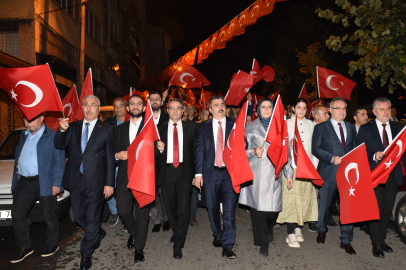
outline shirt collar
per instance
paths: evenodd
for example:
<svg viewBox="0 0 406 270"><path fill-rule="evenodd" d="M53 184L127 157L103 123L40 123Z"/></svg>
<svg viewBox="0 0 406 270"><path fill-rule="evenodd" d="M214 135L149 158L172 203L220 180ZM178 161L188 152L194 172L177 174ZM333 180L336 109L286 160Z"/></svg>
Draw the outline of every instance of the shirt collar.
<svg viewBox="0 0 406 270"><path fill-rule="evenodd" d="M85 119L83 119L83 124L84 126L87 122L88 123L92 126L94 126L96 123L98 119L92 120L94 121L89 122Z"/></svg>
<svg viewBox="0 0 406 270"><path fill-rule="evenodd" d="M160 119L161 111L160 109L159 112L159 113L157 118L155 118L155 116L153 114L154 119L158 119Z"/></svg>
<svg viewBox="0 0 406 270"><path fill-rule="evenodd" d="M170 119L169 120L169 125L173 126L174 122ZM182 120L179 120L177 123L178 126L181 126Z"/></svg>
<svg viewBox="0 0 406 270"><path fill-rule="evenodd" d="M222 118L224 119L218 120L214 118L212 118L213 123L214 123L218 124L219 120L221 122L223 126L224 126L224 125L226 121L226 117Z"/></svg>
<svg viewBox="0 0 406 270"><path fill-rule="evenodd" d="M130 120L130 124L134 126L138 126L139 126L143 118L142 116L136 123L135 125L133 123L131 119Z"/></svg>
<svg viewBox="0 0 406 270"><path fill-rule="evenodd" d="M37 136L41 137L45 130L45 124L43 124L41 128L34 134L33 134L27 130L25 130L25 135L28 135Z"/></svg>
<svg viewBox="0 0 406 270"><path fill-rule="evenodd" d="M330 119L330 120L333 125L334 126L338 126L339 121L338 123L337 121L331 118ZM343 123L345 121L341 121L340 123Z"/></svg>
<svg viewBox="0 0 406 270"><path fill-rule="evenodd" d="M377 126L383 127L382 124L390 125L389 124L389 120L387 123L383 123L381 122L377 119L375 119Z"/></svg>

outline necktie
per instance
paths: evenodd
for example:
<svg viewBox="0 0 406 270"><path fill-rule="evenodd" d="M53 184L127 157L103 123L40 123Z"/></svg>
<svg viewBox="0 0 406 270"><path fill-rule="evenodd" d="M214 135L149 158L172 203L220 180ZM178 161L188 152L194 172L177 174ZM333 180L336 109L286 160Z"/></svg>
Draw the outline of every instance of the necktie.
<svg viewBox="0 0 406 270"><path fill-rule="evenodd" d="M220 167L223 165L223 130L221 125L221 121L218 121L219 125L217 137L216 148L216 157L215 161L217 166Z"/></svg>
<svg viewBox="0 0 406 270"><path fill-rule="evenodd" d="M173 140L173 165L176 169L179 165L179 147L178 136L177 125L178 124L174 123Z"/></svg>
<svg viewBox="0 0 406 270"><path fill-rule="evenodd" d="M90 124L88 123L84 124L86 125L84 129L83 129L81 141L81 145L82 153L84 152L88 141L88 128ZM80 173L84 174L83 173L83 160L80 166Z"/></svg>
<svg viewBox="0 0 406 270"><path fill-rule="evenodd" d="M341 143L344 148L345 148L345 138L342 126L341 127L341 123L338 123L340 132L341 139Z"/></svg>
<svg viewBox="0 0 406 270"><path fill-rule="evenodd" d="M383 128L382 137L382 141L384 149L386 149L389 144L388 136L385 128L387 124L382 124Z"/></svg>

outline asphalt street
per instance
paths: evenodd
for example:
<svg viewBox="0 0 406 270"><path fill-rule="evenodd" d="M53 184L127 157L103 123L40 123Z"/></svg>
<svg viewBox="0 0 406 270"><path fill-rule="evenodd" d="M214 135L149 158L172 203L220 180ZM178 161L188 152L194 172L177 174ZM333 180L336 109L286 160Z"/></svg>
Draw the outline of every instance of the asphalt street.
<svg viewBox="0 0 406 270"><path fill-rule="evenodd" d="M371 251L372 246L368 235L356 228L354 232L354 240L352 244L356 251L357 255L348 255L339 247L340 241L339 237L340 231L339 227L332 227L327 234L326 244L316 244L316 233L309 232L306 225L302 231L305 240L298 249L290 248L286 243L286 225L274 230L275 238L269 249L269 257L263 257L259 255L259 247L254 247L250 214L245 209L237 208L236 215L237 236L234 250L238 257L232 261L221 256L221 248L213 248L210 226L206 209L198 208L197 213L197 219L201 225L189 228L182 260L176 260L172 258L172 245L169 241L171 236L171 232L150 233L154 224L149 223L149 231L146 246L144 251L146 261L141 264L135 265L133 261L134 251L127 250L126 245L128 233L122 231L121 221L114 228L104 223L103 227L107 232L106 238L102 241L101 246L93 255L93 269L186 269L190 270L207 269L350 269L406 269L406 244L402 242L395 232L392 223L388 231L387 243L394 249L394 253L385 255L386 259L379 259L372 256ZM60 248L55 255L47 258L41 258L40 255L46 244L46 229L44 223L34 224L29 228L34 244L34 253L22 262L14 265L8 262L17 250L12 227L0 227L0 269L78 269L80 262L79 247L84 231L66 217L60 221L61 233L61 241Z"/></svg>

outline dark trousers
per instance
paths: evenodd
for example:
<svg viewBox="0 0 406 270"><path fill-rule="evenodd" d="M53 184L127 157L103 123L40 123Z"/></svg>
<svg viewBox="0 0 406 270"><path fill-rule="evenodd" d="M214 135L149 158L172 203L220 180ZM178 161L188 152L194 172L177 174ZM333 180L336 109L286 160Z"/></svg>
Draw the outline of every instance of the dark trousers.
<svg viewBox="0 0 406 270"><path fill-rule="evenodd" d="M161 188L156 188L156 194L155 201L150 204L150 209L151 219L154 224L154 225L161 224L163 223L160 221L164 221L164 222L168 221L168 216L161 194L162 193L160 189ZM161 208L162 220L159 214L159 208L160 208ZM158 205L158 198L160 198L160 207Z"/></svg>
<svg viewBox="0 0 406 270"><path fill-rule="evenodd" d="M81 178L78 185L75 189L70 190L71 194L71 198L72 208L75 220L84 230L84 236L81 243L80 253L82 257L91 257L93 253L101 232L101 219L104 201L103 188L95 190L91 190L87 188L84 182Z"/></svg>
<svg viewBox="0 0 406 270"><path fill-rule="evenodd" d="M197 204L198 196L199 191L198 190L195 186L192 186L191 204L190 219L196 219Z"/></svg>
<svg viewBox="0 0 406 270"><path fill-rule="evenodd" d="M380 219L378 220L374 220L369 222L370 230L370 234L373 245L382 245L386 238L387 232L387 228L389 224L391 216L392 209L394 205L397 191L398 187L396 181L394 173L391 173L388 179L386 184L382 184L378 185L375 189L375 193L377 200L379 209Z"/></svg>
<svg viewBox="0 0 406 270"><path fill-rule="evenodd" d="M127 179L126 184L117 185L116 194L117 209L122 221L130 234L135 237L135 249L144 249L147 237L148 230L149 214L150 207L147 205L141 208L138 203L134 198L133 194L131 190L127 188L128 182ZM135 201L135 212L136 220L133 213L133 207Z"/></svg>
<svg viewBox="0 0 406 270"><path fill-rule="evenodd" d="M59 223L56 212L57 196L47 196L41 197L39 180L30 181L25 179L24 177L20 177L13 195L12 217L13 226L16 242L19 248L25 249L29 249L32 245L29 232L29 226L27 222L27 216L33 205L39 200L41 213L47 229L47 245L58 246L60 237Z"/></svg>
<svg viewBox="0 0 406 270"><path fill-rule="evenodd" d="M225 249L234 247L236 233L235 228L235 214L237 195L233 190L230 177L227 170L217 170L213 169L212 178L204 180L204 186L210 223L214 237L221 235L222 247ZM223 205L223 231L221 230L220 213L220 206L221 198Z"/></svg>
<svg viewBox="0 0 406 270"><path fill-rule="evenodd" d="M331 205L336 195L338 190L337 185L335 181L324 181L323 185L320 189L319 193L320 199L319 211L318 224L318 232L320 233L328 231L327 225L330 217L330 213ZM342 244L350 244L353 238L353 224L348 224L346 225L341 225L341 236L340 236Z"/></svg>
<svg viewBox="0 0 406 270"><path fill-rule="evenodd" d="M269 237L273 232L273 227L276 223L277 217L278 219L279 212L267 212L259 211L254 208L250 208L252 224L254 239L254 245L258 246L267 247L269 246Z"/></svg>
<svg viewBox="0 0 406 270"><path fill-rule="evenodd" d="M169 219L170 225L173 232L174 248L177 249L183 248L184 246L189 225L190 205L192 184L191 183L191 179L184 179L183 174L183 166L177 168L166 166L166 175L165 180L161 188L162 196Z"/></svg>

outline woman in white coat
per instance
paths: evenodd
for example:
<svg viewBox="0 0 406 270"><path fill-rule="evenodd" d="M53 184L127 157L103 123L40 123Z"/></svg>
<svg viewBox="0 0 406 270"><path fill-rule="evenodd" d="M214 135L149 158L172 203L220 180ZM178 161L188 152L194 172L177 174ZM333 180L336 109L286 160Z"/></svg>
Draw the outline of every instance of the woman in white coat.
<svg viewBox="0 0 406 270"><path fill-rule="evenodd" d="M290 190L286 188L287 178L283 176L282 194L283 208L278 218L277 223L287 223L287 236L286 241L290 247L299 248L300 246L299 242L305 241L301 232L301 228L305 222L313 222L318 220L318 207L316 190L311 181L304 179L296 179L296 165L292 157L292 166L294 170L293 186ZM305 118L307 111L307 103L305 99L299 98L295 106L295 117L287 120L289 143L290 141L290 153L293 157L293 140L295 135L296 116L297 119L298 130L300 134L302 143L306 152L313 164L317 167L318 161L311 153L311 146L314 127L314 122Z"/></svg>

